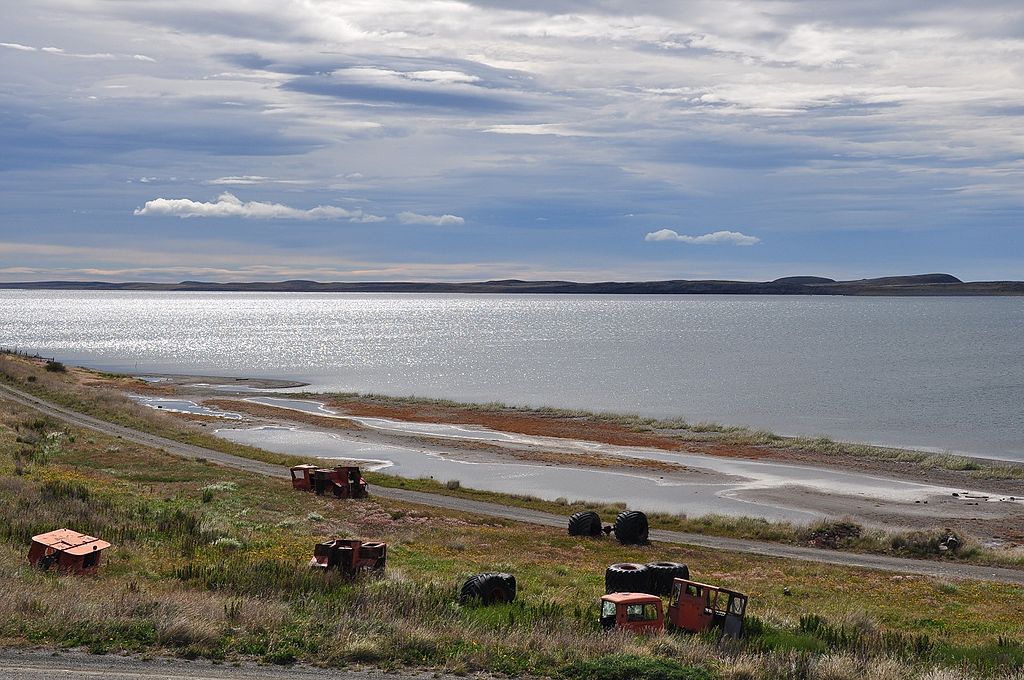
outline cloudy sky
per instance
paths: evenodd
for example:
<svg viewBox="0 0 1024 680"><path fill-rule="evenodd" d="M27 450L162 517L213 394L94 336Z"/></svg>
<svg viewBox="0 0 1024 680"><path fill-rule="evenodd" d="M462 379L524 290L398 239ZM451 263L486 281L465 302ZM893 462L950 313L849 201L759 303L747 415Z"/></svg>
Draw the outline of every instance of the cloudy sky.
<svg viewBox="0 0 1024 680"><path fill-rule="evenodd" d="M565 278L581 280L721 277L760 280L795 274L853 277L943 271L973 280L1024 277L1024 7L1018 0L964 3L941 0L702 1L656 0L204 0L0 0L0 280L90 279L176 281L180 280Z"/></svg>

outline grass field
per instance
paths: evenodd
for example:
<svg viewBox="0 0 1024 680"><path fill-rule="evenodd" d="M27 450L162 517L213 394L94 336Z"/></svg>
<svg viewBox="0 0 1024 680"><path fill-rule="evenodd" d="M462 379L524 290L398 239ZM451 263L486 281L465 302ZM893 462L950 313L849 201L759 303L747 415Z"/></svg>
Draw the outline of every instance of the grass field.
<svg viewBox="0 0 1024 680"><path fill-rule="evenodd" d="M286 483L174 457L91 432L74 430L6 402L0 408L0 609L0 637L5 645L83 646L97 653L121 651L226 659L253 657L276 663L366 664L573 678L904 678L1018 677L1024 661L1024 588L1006 585L935 580L673 546L622 547L612 541L574 539L557 530L451 514L388 501L344 502L292 491ZM606 565L619 561L682 560L700 578L750 592L751 635L740 643L717 642L713 637L660 636L647 638L601 633L594 623ZM30 569L25 560L30 535L63 526L99 535L115 543L99 576L92 578L57 576ZM310 572L305 566L315 541L338 535L378 539L389 542L389 568L385 578L352 580ZM456 605L456 593L464 577L482 570L505 570L517 575L521 595L515 604L492 608Z"/></svg>

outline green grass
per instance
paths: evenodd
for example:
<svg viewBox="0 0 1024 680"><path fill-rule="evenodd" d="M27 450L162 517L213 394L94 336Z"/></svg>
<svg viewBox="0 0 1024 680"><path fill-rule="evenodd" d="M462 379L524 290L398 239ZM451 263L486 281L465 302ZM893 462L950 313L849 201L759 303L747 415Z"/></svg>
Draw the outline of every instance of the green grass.
<svg viewBox="0 0 1024 680"><path fill-rule="evenodd" d="M485 672L571 678L822 677L815 669L837 653L863 671L896 654L902 679L931 664L969 667L980 673L1009 673L1021 666L1018 641L1024 636L1024 588L963 581L952 595L947 584L920 578L893 580L892 575L679 546L627 547L611 541L571 539L562 530L509 524L376 499L346 502L293 491L287 483L187 460L44 419L6 403L0 411L0 591L0 643L82 647L98 653L126 651L224 659L256 658L272 664L311 661L332 666L367 663L385 668L408 666L458 673ZM713 637L662 636L647 638L598 631L595 602L602 591L604 566L616 561L682 560L701 578L745 589L751 594L751 636L740 643L717 642ZM94 533L115 543L97 578L77 578L38 572L24 564L27 535L65 525ZM344 535L387 540L390 567L385 577L351 580L311 571L305 566L315 541ZM457 605L457 590L468 574L489 569L516 573L521 595L514 604L493 608Z"/></svg>
<svg viewBox="0 0 1024 680"><path fill-rule="evenodd" d="M562 676L569 680L710 680L715 676L707 668L682 664L669 660L626 654L614 654L590 660L576 662L563 669Z"/></svg>
<svg viewBox="0 0 1024 680"><path fill-rule="evenodd" d="M115 390L80 387L72 375L47 374L18 357L4 357L0 352L0 379L67 407L105 420L189 444L277 465L292 465L309 459L268 451L228 441L184 424L179 420L133 402ZM823 541L826 547L858 552L909 557L953 559L975 563L1012 567L1024 567L1024 554L980 548L970 536L958 535L962 547L955 552L941 552L939 542L949 534L945 531L893 531L871 530L856 526L856 536L846 536L837 541ZM819 536L846 522L826 521L805 525L746 517L734 517L710 514L694 517L665 513L649 513L651 528L709 535L821 547ZM492 492L462 487L456 480L440 483L427 479L412 480L389 475L366 473L366 477L372 484L415 490L537 510L567 516L581 510L596 510L606 523L613 523L616 515L627 507L624 503L602 504L574 501L548 501L527 495ZM449 401L357 395L361 398L396 404L431 404L492 410L500 408L534 412L524 407L508 407L496 404L467 405ZM563 417L570 413L593 419L615 419L619 416L547 409L551 413ZM142 469L133 475L139 481L146 481L151 474ZM644 423L666 426L666 422L643 419ZM836 444L830 440L814 440L823 446ZM630 422L640 423L631 416L623 416Z"/></svg>

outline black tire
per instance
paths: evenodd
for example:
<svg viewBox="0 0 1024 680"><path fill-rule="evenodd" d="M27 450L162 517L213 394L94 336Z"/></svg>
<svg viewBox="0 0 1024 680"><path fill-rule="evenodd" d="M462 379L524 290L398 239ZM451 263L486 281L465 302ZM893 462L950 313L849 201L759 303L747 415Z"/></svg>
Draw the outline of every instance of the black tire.
<svg viewBox="0 0 1024 680"><path fill-rule="evenodd" d="M568 527L568 532L570 536L583 536L596 537L602 535L602 527L600 517L596 512L590 511L582 511L574 514L569 518Z"/></svg>
<svg viewBox="0 0 1024 680"><path fill-rule="evenodd" d="M459 602L465 604L478 599L484 605L489 605L512 602L515 598L517 589L515 577L507 573L496 573L488 572L474 575L465 581L460 592Z"/></svg>
<svg viewBox="0 0 1024 680"><path fill-rule="evenodd" d="M651 586L650 593L656 595L666 595L670 594L672 585L675 578L689 579L689 571L687 565L673 562L653 562L646 565L650 574L650 580Z"/></svg>
<svg viewBox="0 0 1024 680"><path fill-rule="evenodd" d="M615 534L620 543L627 544L647 544L649 533L648 519L645 513L638 511L625 511L618 515L614 528Z"/></svg>
<svg viewBox="0 0 1024 680"><path fill-rule="evenodd" d="M635 592L644 593L650 590L650 573L645 565L636 563L618 563L609 566L606 570L605 581L606 593L621 592Z"/></svg>

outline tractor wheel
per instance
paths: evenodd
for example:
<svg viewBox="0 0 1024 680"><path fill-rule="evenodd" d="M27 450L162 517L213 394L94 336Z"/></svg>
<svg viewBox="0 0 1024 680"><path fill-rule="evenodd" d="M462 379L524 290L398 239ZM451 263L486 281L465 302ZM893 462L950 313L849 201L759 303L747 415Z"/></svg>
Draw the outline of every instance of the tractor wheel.
<svg viewBox="0 0 1024 680"><path fill-rule="evenodd" d="M660 595L668 595L671 591L672 585L675 578L689 579L689 572L688 567L684 564L672 562L653 562L646 565L651 577L651 594Z"/></svg>
<svg viewBox="0 0 1024 680"><path fill-rule="evenodd" d="M644 593L650 591L650 573L646 565L635 563L618 563L609 566L606 570L605 580L606 588L606 593L621 592L633 592Z"/></svg>
<svg viewBox="0 0 1024 680"><path fill-rule="evenodd" d="M646 544L648 541L649 530L647 517L645 513L638 511L627 511L619 514L614 527L616 537L622 544Z"/></svg>
<svg viewBox="0 0 1024 680"><path fill-rule="evenodd" d="M586 536L594 537L602 535L602 527L600 517L596 512L590 511L584 511L573 514L570 518L568 524L568 532L570 536Z"/></svg>
<svg viewBox="0 0 1024 680"><path fill-rule="evenodd" d="M460 604L465 604L474 600L478 600L485 605L489 605L512 602L516 595L516 581L513 575L506 573L488 573L477 574L467 579L462 587L459 598Z"/></svg>

